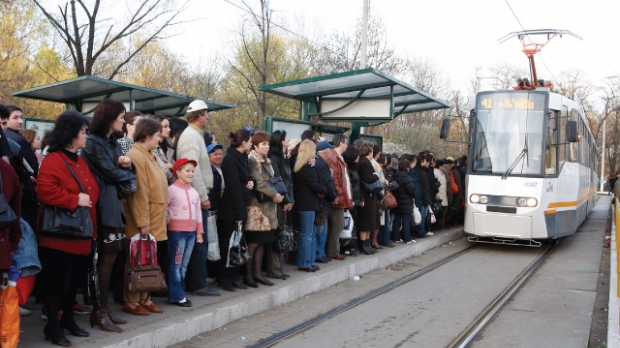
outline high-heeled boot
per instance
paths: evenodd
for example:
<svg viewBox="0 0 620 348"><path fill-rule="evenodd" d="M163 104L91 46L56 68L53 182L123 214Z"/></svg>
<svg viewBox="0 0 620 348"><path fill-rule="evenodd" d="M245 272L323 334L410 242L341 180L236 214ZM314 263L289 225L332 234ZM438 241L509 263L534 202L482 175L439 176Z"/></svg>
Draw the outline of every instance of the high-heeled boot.
<svg viewBox="0 0 620 348"><path fill-rule="evenodd" d="M109 310L107 305L100 305L93 310L91 314L89 319L91 327L94 327L94 325L98 325L103 331L114 332L122 332L123 330L114 324L110 319L109 314Z"/></svg>
<svg viewBox="0 0 620 348"><path fill-rule="evenodd" d="M365 239L367 240L362 241L362 247L363 245L362 252L363 252L367 255L373 255L376 251L371 247L370 243L370 239Z"/></svg>

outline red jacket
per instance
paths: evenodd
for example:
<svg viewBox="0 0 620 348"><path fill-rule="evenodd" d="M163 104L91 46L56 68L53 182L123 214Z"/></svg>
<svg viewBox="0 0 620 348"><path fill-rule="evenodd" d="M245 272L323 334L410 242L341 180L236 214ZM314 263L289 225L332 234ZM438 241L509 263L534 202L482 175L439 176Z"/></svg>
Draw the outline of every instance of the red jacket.
<svg viewBox="0 0 620 348"><path fill-rule="evenodd" d="M331 205L334 207L349 209L353 209L353 196L352 191L353 191L347 170L347 166L343 159L335 149L326 149L319 154L328 164L333 173L334 185L338 200L338 203Z"/></svg>
<svg viewBox="0 0 620 348"><path fill-rule="evenodd" d="M67 167L64 161L68 163L81 182L86 192L90 197L92 204L90 211L93 227L93 239L96 238L96 206L99 196L99 188L96 180L83 158L78 155L76 163L61 151L56 151L49 154L42 163L39 171L37 192L42 205L45 204L75 210L78 202L78 195L81 191L77 182ZM39 235L38 242L40 246L62 251L73 254L88 255L91 250L91 240L87 239L71 240Z"/></svg>
<svg viewBox="0 0 620 348"><path fill-rule="evenodd" d="M10 207L19 218L21 215L21 186L18 178L12 166L0 158L0 174L2 177L2 192L6 200ZM7 228L0 230L0 270L9 270L11 263L11 254L17 250L22 233L20 221Z"/></svg>

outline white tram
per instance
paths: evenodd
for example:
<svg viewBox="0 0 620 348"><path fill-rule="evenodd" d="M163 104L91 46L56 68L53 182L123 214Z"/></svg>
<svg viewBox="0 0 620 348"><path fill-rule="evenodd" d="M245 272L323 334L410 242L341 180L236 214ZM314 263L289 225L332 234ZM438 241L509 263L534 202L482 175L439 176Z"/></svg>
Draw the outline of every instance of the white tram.
<svg viewBox="0 0 620 348"><path fill-rule="evenodd" d="M464 230L471 235L468 240L478 242L540 246L540 240L555 239L574 233L593 207L598 185L597 162L597 148L581 107L576 102L545 87L533 89L480 92L476 96L470 124L470 149L466 182L466 206Z"/></svg>

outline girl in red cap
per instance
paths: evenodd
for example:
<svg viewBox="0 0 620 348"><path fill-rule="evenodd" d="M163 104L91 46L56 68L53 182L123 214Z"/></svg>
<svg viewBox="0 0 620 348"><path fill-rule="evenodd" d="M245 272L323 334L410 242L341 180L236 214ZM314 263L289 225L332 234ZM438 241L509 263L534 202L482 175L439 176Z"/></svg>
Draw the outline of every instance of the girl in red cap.
<svg viewBox="0 0 620 348"><path fill-rule="evenodd" d="M185 297L185 276L195 242L204 243L201 204L199 193L190 185L194 178L194 172L197 162L183 157L175 162L172 168L177 180L168 188L168 233L169 269L168 273L169 291L168 303L184 307L192 307L191 301Z"/></svg>

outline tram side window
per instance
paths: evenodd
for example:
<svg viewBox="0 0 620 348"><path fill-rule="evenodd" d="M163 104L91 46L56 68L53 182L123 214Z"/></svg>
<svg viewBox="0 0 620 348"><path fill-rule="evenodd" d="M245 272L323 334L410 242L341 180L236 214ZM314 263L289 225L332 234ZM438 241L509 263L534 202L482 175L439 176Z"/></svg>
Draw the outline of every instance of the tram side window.
<svg viewBox="0 0 620 348"><path fill-rule="evenodd" d="M569 161L574 162L578 161L578 142L574 142L576 143L569 143L568 148L569 146ZM571 115L570 119L573 121L578 121L579 119L577 110L573 109L571 113ZM580 128L579 126L577 127ZM579 121L578 124L579 125Z"/></svg>
<svg viewBox="0 0 620 348"><path fill-rule="evenodd" d="M558 144L558 150L559 168L562 168L568 157L568 152L567 154L568 148L565 143L566 135L566 125L568 113L568 109L565 105L561 113L561 118L557 119L560 126L558 132L559 130L560 137L557 142Z"/></svg>
<svg viewBox="0 0 620 348"><path fill-rule="evenodd" d="M558 146L558 137L559 111L555 111L549 114L548 127L547 141L545 161L545 175L556 175L558 172L558 164L557 160Z"/></svg>

